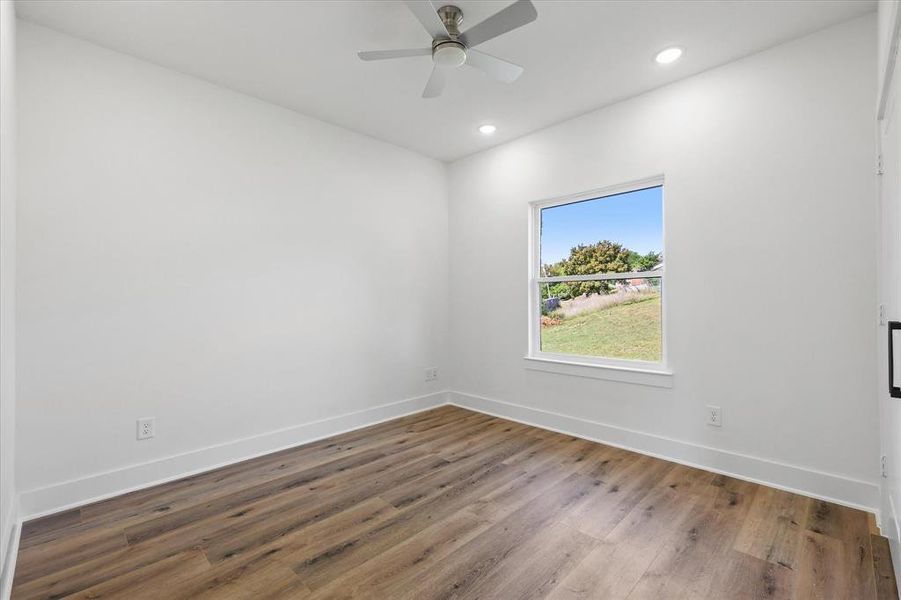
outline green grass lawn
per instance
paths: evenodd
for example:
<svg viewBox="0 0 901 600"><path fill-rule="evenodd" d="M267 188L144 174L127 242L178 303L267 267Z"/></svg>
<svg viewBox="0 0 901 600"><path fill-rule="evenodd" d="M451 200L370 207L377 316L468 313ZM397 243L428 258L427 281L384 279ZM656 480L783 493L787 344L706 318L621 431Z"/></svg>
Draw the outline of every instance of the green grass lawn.
<svg viewBox="0 0 901 600"><path fill-rule="evenodd" d="M618 305L569 318L559 324L541 328L541 351L548 352L623 359L641 360L657 362L661 360L661 305L659 295L632 303Z"/></svg>

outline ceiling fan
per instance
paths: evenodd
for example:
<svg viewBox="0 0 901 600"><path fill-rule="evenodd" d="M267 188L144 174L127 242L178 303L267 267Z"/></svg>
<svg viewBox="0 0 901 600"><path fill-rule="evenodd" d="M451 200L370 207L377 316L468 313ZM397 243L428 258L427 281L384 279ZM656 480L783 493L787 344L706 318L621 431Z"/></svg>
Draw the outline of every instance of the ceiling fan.
<svg viewBox="0 0 901 600"><path fill-rule="evenodd" d="M431 55L434 64L433 69L422 95L425 99L441 96L446 82L446 74L450 69L468 65L481 70L498 81L511 84L523 73L523 67L474 49L475 46L532 22L537 18L537 11L530 0L518 0L490 17L461 33L459 28L463 19L463 11L456 6L446 5L436 10L429 0L406 0L406 5L432 37L431 47L411 49L364 51L357 54L363 61L370 61Z"/></svg>

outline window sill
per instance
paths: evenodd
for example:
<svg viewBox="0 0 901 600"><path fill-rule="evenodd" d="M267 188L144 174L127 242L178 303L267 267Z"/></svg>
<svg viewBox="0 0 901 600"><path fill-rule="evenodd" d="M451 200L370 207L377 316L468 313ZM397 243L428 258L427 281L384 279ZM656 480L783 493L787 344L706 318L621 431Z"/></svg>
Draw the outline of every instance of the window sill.
<svg viewBox="0 0 901 600"><path fill-rule="evenodd" d="M573 361L525 356L526 369L565 375L615 381L619 382L665 388L673 388L673 372L667 370L636 367L605 365Z"/></svg>

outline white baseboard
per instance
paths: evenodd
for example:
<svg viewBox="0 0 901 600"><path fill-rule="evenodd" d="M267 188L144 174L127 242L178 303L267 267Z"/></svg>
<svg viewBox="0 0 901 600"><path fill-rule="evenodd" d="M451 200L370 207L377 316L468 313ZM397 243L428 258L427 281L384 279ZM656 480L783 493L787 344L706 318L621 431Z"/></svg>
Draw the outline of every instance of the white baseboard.
<svg viewBox="0 0 901 600"><path fill-rule="evenodd" d="M442 391L425 396L404 400L230 442L24 492L19 497L19 522L39 517L224 466L388 420L449 404L618 447L851 507L879 514L879 488L877 484L808 468L691 443L466 393Z"/></svg>
<svg viewBox="0 0 901 600"><path fill-rule="evenodd" d="M447 394L442 391L290 427L234 441L92 475L41 488L23 491L18 499L21 520L29 520L151 486L171 481L313 441L440 406L447 403Z"/></svg>
<svg viewBox="0 0 901 600"><path fill-rule="evenodd" d="M8 600L11 595L12 586L15 569L21 531L22 522L19 516L19 512L16 499L11 504L7 518L4 522L11 524L7 531L3 531L0 541L4 546L5 552L3 564L0 564L0 600Z"/></svg>
<svg viewBox="0 0 901 600"><path fill-rule="evenodd" d="M888 500L888 515L886 515L885 520L881 525L881 530L882 534L891 539L901 542L901 515L898 514L898 509L891 490L888 490L887 496ZM901 566L901 559L896 562ZM901 578L897 580L901 583Z"/></svg>
<svg viewBox="0 0 901 600"><path fill-rule="evenodd" d="M448 392L449 403L468 409L660 458L807 496L874 513L879 518L879 488L878 484L771 460L728 451L623 428L545 410L533 408L461 392Z"/></svg>

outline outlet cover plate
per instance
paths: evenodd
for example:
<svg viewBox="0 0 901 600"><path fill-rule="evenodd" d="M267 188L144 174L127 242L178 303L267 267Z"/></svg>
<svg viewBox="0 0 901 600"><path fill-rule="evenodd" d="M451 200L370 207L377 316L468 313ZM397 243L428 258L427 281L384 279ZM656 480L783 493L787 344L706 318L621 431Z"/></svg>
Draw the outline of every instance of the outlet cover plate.
<svg viewBox="0 0 901 600"><path fill-rule="evenodd" d="M137 421L137 439L141 440L153 438L155 434L155 418L149 417L151 418L139 418Z"/></svg>

